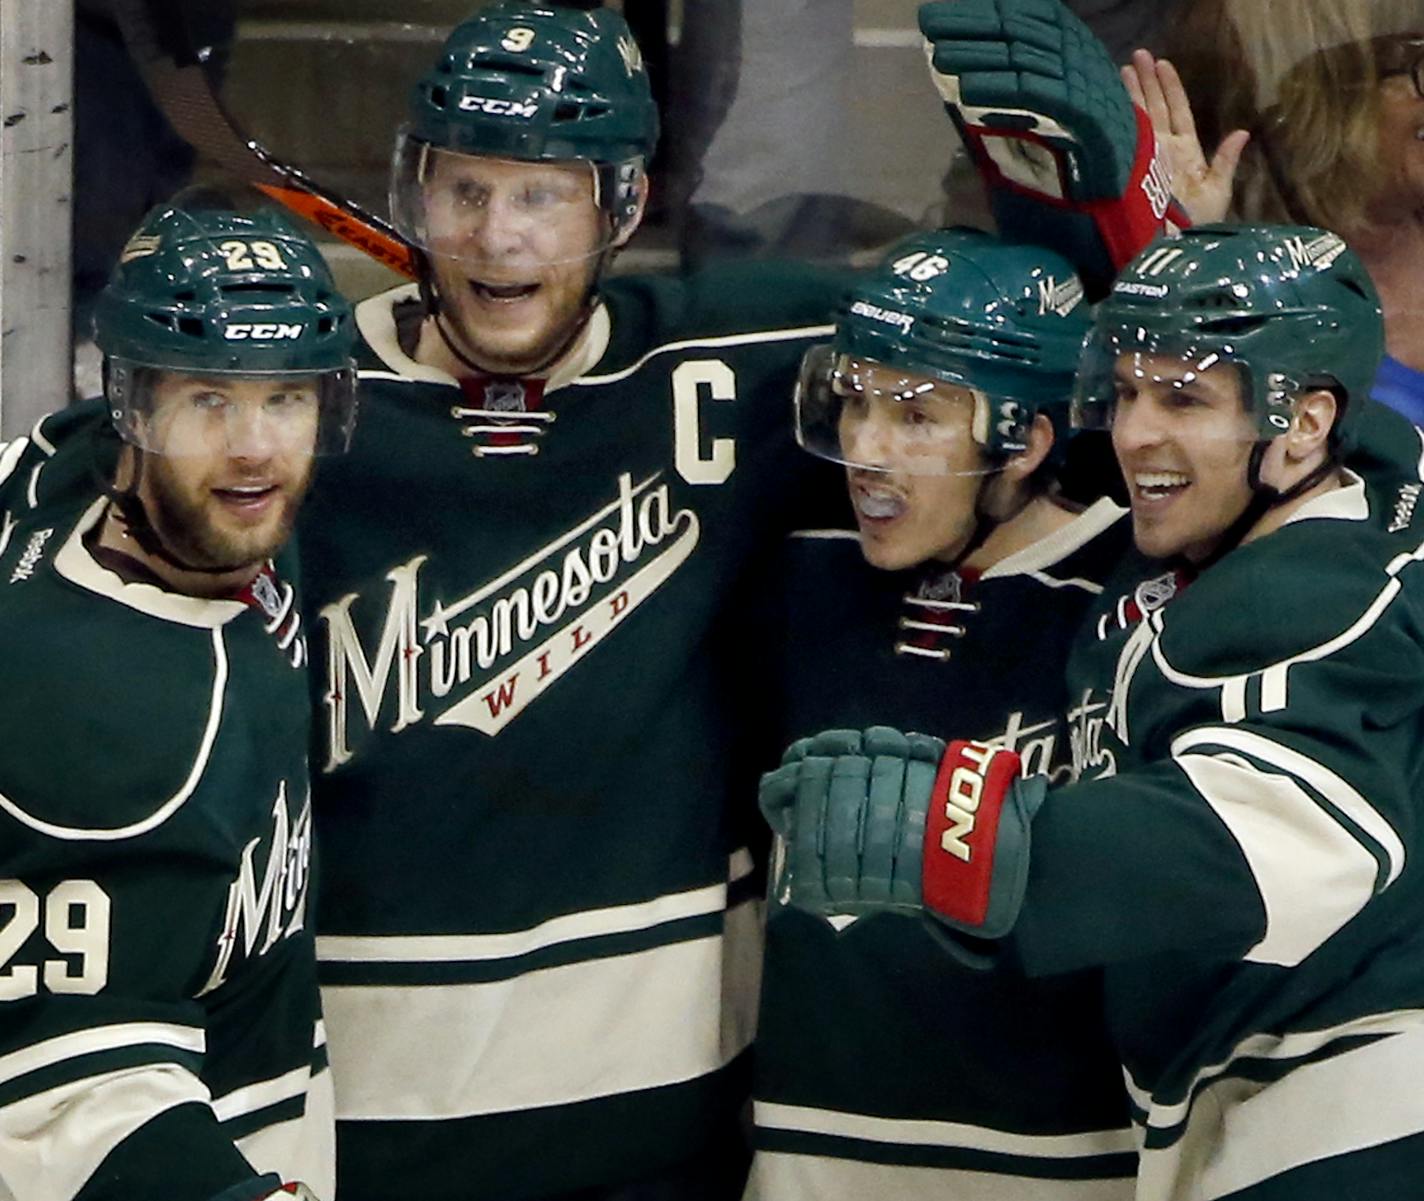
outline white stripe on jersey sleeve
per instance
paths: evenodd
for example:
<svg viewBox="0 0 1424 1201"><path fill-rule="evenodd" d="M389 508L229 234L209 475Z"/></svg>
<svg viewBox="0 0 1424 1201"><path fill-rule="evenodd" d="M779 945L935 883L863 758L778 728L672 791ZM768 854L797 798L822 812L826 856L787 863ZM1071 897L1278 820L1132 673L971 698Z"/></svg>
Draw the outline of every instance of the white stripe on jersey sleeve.
<svg viewBox="0 0 1424 1201"><path fill-rule="evenodd" d="M199 1056L205 1052L205 1034L201 1028L154 1022L132 1022L99 1026L54 1037L0 1057L0 1085L29 1073L53 1067L66 1060L99 1052L152 1044L174 1047Z"/></svg>
<svg viewBox="0 0 1424 1201"><path fill-rule="evenodd" d="M13 473L29 444L29 438L21 437L6 443L0 443L0 483L4 482Z"/></svg>
<svg viewBox="0 0 1424 1201"><path fill-rule="evenodd" d="M1199 728L1179 736L1172 744L1172 756L1239 845L1249 865L1266 910L1266 934L1244 957L1246 961L1291 966L1302 961L1364 908L1379 888L1387 886L1403 868L1404 848L1395 830L1351 785L1323 765L1258 734L1239 729ZM1379 862L1358 836L1318 803L1303 784L1314 790L1358 825L1377 847L1390 868L1383 881ZM1247 754L1277 770L1262 770L1242 756ZM1193 747L1210 748L1214 753L1190 753Z"/></svg>
<svg viewBox="0 0 1424 1201"><path fill-rule="evenodd" d="M207 1103L209 1094L197 1078L178 1066L168 1064L108 1072L27 1097L0 1110L0 1161L4 1166L4 1181L15 1201L71 1201L114 1148L159 1114L189 1102Z"/></svg>
<svg viewBox="0 0 1424 1201"><path fill-rule="evenodd" d="M1370 1015L1328 1030L1275 1037L1255 1034L1238 1048L1239 1057L1259 1058L1278 1064L1293 1058L1300 1060L1292 1070L1268 1083L1226 1070L1196 1096L1195 1103L1148 1109L1148 1125L1168 1128L1186 1119L1181 1137L1166 1147L1142 1152L1137 1201L1166 1201L1185 1196L1207 1200L1233 1195L1305 1164L1348 1154L1424 1131L1424 1014L1418 1010ZM1333 1041L1383 1034L1380 1038L1323 1057L1317 1053Z"/></svg>

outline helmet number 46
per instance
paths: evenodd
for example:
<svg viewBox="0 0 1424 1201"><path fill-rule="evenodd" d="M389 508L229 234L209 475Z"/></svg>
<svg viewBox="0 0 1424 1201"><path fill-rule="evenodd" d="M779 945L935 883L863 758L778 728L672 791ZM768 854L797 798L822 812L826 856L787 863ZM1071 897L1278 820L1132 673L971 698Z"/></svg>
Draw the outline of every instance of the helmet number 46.
<svg viewBox="0 0 1424 1201"><path fill-rule="evenodd" d="M945 256L923 252L917 252L897 260L892 266L892 270L896 276L906 276L917 282L924 282L934 279L949 269L949 260Z"/></svg>

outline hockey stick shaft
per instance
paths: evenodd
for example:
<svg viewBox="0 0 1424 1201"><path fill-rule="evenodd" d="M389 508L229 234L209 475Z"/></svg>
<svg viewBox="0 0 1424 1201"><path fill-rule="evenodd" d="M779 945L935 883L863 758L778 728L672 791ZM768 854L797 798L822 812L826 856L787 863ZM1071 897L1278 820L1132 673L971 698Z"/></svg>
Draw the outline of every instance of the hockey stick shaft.
<svg viewBox="0 0 1424 1201"><path fill-rule="evenodd" d="M213 162L243 178L273 200L392 269L412 279L418 276L418 251L389 224L338 193L311 180L297 168L281 161L239 128L216 95L201 61L180 62L163 44L154 24L155 13L147 0L112 0L112 10L131 54L152 97L180 137Z"/></svg>

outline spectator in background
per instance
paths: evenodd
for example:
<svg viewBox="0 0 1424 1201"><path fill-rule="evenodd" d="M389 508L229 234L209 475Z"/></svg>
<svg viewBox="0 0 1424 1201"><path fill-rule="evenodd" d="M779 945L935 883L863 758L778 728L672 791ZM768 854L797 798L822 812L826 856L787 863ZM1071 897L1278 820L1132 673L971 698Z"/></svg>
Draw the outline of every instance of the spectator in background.
<svg viewBox="0 0 1424 1201"><path fill-rule="evenodd" d="M1130 89L1147 107L1173 160L1178 194L1197 221L1228 215L1249 221L1293 221L1326 227L1339 232L1364 261L1382 297L1388 351L1373 396L1424 425L1424 291L1419 282L1424 265L1424 4L1419 0L1189 0L1169 38L1181 70L1140 50L1125 73ZM1219 147L1208 162L1202 145Z"/></svg>

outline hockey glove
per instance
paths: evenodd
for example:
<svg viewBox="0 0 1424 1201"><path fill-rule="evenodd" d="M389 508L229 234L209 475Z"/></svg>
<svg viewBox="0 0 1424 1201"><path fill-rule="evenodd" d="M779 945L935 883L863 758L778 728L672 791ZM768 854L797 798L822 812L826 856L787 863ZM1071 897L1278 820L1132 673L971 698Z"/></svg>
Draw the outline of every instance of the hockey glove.
<svg viewBox="0 0 1424 1201"><path fill-rule="evenodd" d="M786 751L781 768L762 777L759 806L778 837L771 882L771 900L825 917L892 912L929 915L951 929L983 939L998 939L1010 932L1021 906L1027 882L1030 824L1047 791L1044 777L1020 778L1020 758L1013 752L963 740L947 744L937 738L875 726L865 731L831 731L798 742Z"/></svg>
<svg viewBox="0 0 1424 1201"><path fill-rule="evenodd" d="M1168 160L1158 154L1151 122L1132 102L1107 51L1086 26L1058 0L941 0L920 6L919 19L933 80L987 187L991 208L1003 237L1053 247L1074 262L1091 295L1104 295L1117 270L1162 232L1188 222L1171 198Z"/></svg>

